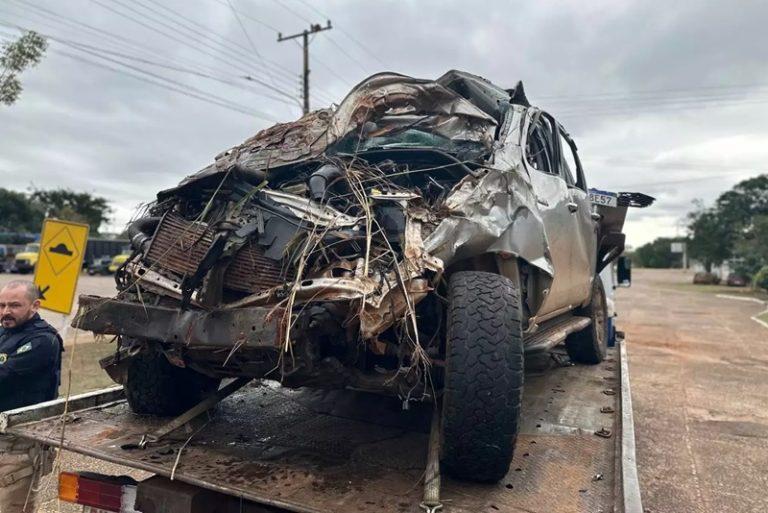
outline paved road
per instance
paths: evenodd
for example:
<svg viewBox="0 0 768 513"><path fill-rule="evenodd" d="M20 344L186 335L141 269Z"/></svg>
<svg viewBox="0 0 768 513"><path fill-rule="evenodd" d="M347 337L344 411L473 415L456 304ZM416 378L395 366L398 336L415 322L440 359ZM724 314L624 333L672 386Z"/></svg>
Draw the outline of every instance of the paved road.
<svg viewBox="0 0 768 513"><path fill-rule="evenodd" d="M683 290L669 283L691 282L691 275L676 271L636 270L632 287L619 292L620 327L627 333L636 427L638 464L644 506L647 513L763 513L768 511L768 330L748 318L764 308L758 304L719 298L712 294Z"/></svg>

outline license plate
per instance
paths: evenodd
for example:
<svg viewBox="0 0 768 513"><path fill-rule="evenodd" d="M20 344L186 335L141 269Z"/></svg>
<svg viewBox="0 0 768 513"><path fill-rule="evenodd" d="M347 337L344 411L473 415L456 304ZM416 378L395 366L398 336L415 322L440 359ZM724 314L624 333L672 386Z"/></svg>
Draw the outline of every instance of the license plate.
<svg viewBox="0 0 768 513"><path fill-rule="evenodd" d="M114 513L114 512L97 508L86 506L83 507L83 512L81 513Z"/></svg>
<svg viewBox="0 0 768 513"><path fill-rule="evenodd" d="M590 190L589 195L590 200L593 204L611 207L618 207L617 196L615 193L606 192L604 191Z"/></svg>

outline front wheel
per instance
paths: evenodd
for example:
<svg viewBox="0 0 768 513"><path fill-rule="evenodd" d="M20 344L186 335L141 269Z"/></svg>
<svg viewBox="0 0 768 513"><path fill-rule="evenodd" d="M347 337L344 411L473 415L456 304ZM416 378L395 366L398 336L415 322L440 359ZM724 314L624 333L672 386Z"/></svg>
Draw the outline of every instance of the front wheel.
<svg viewBox="0 0 768 513"><path fill-rule="evenodd" d="M591 324L582 330L569 336L566 340L566 348L569 356L574 363L597 364L605 359L607 352L608 335L607 308L604 288L600 277L595 275L590 303L585 307L576 311L577 315L585 316L591 319Z"/></svg>
<svg viewBox="0 0 768 513"><path fill-rule="evenodd" d="M443 399L442 439L442 464L449 473L460 479L484 482L497 482L507 474L512 457L517 436L523 386L523 340L521 326L521 305L519 292L511 281L502 276L485 272L457 272L451 276L449 284L449 302L447 320L446 369Z"/></svg>
<svg viewBox="0 0 768 513"><path fill-rule="evenodd" d="M134 413L164 416L177 415L187 410L199 402L207 395L217 390L220 380L209 377L187 368L173 366L162 353L151 349L146 349L133 358L128 368L125 390L129 406Z"/></svg>

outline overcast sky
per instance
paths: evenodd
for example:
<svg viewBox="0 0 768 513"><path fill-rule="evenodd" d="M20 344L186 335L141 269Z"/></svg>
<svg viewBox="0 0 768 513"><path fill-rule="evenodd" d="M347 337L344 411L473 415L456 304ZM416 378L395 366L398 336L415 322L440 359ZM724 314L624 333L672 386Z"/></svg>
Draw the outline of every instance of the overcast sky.
<svg viewBox="0 0 768 513"><path fill-rule="evenodd" d="M330 18L334 28L315 35L310 44L312 108L339 101L354 84L377 71L389 70L423 78L435 78L453 67L478 74L508 88L521 79L531 101L557 116L577 141L590 186L611 190L638 190L659 198L653 208L632 211L627 227L630 244L637 246L658 236L682 234L682 220L696 198L709 202L740 180L768 171L768 39L766 2L628 2L579 0L571 2L364 1L238 0L0 0L0 40L19 35L16 25L52 36L49 50L40 66L22 74L24 90L17 105L0 108L0 186L13 189L67 187L106 196L116 208L110 228L118 231L139 204L211 162L214 156L275 122L299 117L298 97L301 50L295 41L277 42L277 30L289 35Z"/></svg>

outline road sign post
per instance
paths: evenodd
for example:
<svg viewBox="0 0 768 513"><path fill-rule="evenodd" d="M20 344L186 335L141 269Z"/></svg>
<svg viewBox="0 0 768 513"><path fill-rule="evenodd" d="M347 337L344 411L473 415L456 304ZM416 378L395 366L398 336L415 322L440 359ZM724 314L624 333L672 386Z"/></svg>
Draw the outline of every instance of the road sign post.
<svg viewBox="0 0 768 513"><path fill-rule="evenodd" d="M89 230L89 225L51 219L45 219L40 242L40 252L35 271L34 282L41 292L41 307L51 311L67 315L71 312L78 280L86 247Z"/></svg>

